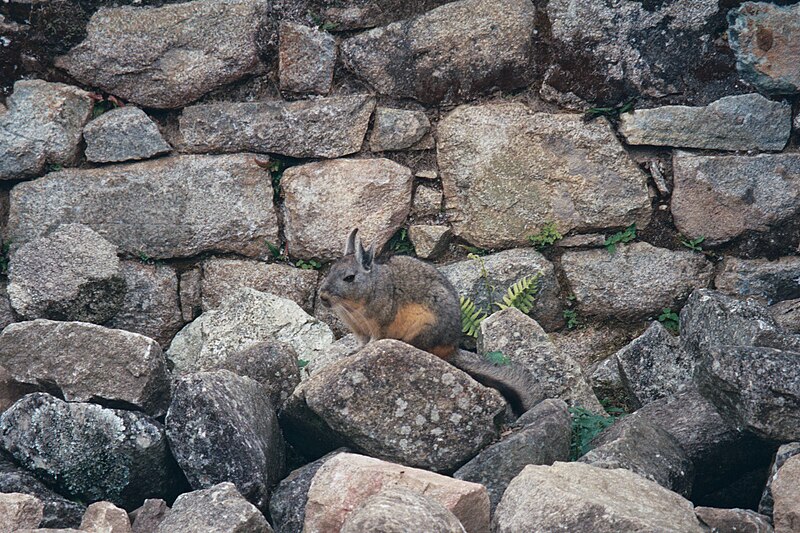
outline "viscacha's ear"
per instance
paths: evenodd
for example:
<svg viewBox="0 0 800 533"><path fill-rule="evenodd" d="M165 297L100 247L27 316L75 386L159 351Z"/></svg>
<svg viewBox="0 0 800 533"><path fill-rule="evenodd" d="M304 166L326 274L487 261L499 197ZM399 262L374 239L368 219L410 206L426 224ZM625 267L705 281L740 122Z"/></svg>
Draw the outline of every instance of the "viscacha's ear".
<svg viewBox="0 0 800 533"><path fill-rule="evenodd" d="M355 249L356 249L355 245L356 237L358 230L358 228L353 228L350 233L347 239L344 251L345 256L355 253Z"/></svg>
<svg viewBox="0 0 800 533"><path fill-rule="evenodd" d="M363 247L359 239L356 244L356 257L357 261L365 271L371 270L373 264L374 256L374 245L370 245L370 246L366 251Z"/></svg>

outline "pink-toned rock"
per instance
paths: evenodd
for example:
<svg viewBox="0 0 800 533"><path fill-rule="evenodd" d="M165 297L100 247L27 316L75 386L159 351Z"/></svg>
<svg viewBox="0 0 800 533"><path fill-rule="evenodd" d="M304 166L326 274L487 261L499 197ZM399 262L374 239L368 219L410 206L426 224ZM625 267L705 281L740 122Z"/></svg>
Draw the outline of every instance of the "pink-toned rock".
<svg viewBox="0 0 800 533"><path fill-rule="evenodd" d="M80 525L81 530L91 533L131 533L131 525L126 511L107 501L102 501L91 504L87 509Z"/></svg>
<svg viewBox="0 0 800 533"><path fill-rule="evenodd" d="M23 528L36 528L43 517L43 503L37 498L31 495L19 493L0 493L0 533L11 533Z"/></svg>
<svg viewBox="0 0 800 533"><path fill-rule="evenodd" d="M800 530L800 455L796 455L787 460L782 467L778 470L777 475L772 484L772 493L774 500L773 520L776 533L794 533Z"/></svg>
<svg viewBox="0 0 800 533"><path fill-rule="evenodd" d="M401 486L415 491L436 501L452 512L461 522L468 533L489 532L489 500L487 491L482 485L458 480L430 472L355 454L342 453L328 460L315 475L308 493L304 533L331 533L339 531L350 512L358 507L370 497L391 486Z"/></svg>

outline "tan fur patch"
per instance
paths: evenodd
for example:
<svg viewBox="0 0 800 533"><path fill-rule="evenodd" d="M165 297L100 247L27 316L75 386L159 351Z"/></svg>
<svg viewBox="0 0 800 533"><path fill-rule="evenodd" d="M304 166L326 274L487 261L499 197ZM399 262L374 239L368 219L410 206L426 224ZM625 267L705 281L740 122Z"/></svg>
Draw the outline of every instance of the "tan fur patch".
<svg viewBox="0 0 800 533"><path fill-rule="evenodd" d="M413 303L407 304L399 308L393 321L387 327L382 337L401 340L408 343L426 328L430 327L436 323L436 318L432 311L423 305Z"/></svg>
<svg viewBox="0 0 800 533"><path fill-rule="evenodd" d="M429 352L446 361L448 361L452 356L455 353L456 347L452 345L439 345L430 349Z"/></svg>
<svg viewBox="0 0 800 533"><path fill-rule="evenodd" d="M335 303L334 310L339 317L354 334L369 338L376 338L380 330L380 326L374 318L369 317L365 309L365 302L362 300L358 301L348 300L341 300Z"/></svg>

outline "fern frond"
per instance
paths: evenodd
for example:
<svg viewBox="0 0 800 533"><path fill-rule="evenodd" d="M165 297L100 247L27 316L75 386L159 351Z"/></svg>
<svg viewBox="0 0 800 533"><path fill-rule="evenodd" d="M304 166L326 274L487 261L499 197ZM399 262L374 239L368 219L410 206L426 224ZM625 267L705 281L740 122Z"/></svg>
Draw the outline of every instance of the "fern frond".
<svg viewBox="0 0 800 533"><path fill-rule="evenodd" d="M508 289L503 297L502 302L494 302L501 310L511 307L515 307L527 315L530 312L535 302L535 296L539 289L538 281L542 274L541 271L533 276L527 276L519 280Z"/></svg>
<svg viewBox="0 0 800 533"><path fill-rule="evenodd" d="M463 333L471 337L477 337L480 324L487 316L486 312L476 307L475 303L469 298L460 295L460 303L462 326L462 333Z"/></svg>

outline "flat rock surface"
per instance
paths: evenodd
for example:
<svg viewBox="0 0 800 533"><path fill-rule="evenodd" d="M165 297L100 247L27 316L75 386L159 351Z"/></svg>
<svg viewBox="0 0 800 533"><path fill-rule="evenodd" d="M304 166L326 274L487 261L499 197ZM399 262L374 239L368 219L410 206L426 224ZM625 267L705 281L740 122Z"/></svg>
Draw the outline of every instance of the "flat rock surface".
<svg viewBox="0 0 800 533"><path fill-rule="evenodd" d="M56 389L68 401L91 401L135 407L156 416L164 413L169 401L169 379L164 356L159 345L151 339L138 334L110 329L88 323L36 320L11 324L0 335L0 364L8 370L13 382L48 390Z"/></svg>
<svg viewBox="0 0 800 533"><path fill-rule="evenodd" d="M83 42L56 60L56 65L66 70L79 81L145 107L176 108L191 102L211 90L263 69L259 58L262 24L267 13L268 3L262 0L201 0L156 8L126 7L100 9L92 17L86 29L87 37Z"/></svg>
<svg viewBox="0 0 800 533"><path fill-rule="evenodd" d="M729 255L723 260L721 268L715 278L715 287L720 291L738 297L754 297L769 305L780 301L796 299L800 298L800 257L792 256L782 257L772 261L765 259L740 259Z"/></svg>
<svg viewBox="0 0 800 533"><path fill-rule="evenodd" d="M371 151L375 152L401 150L411 148L429 132L431 125L429 120L423 111L408 110L383 107L378 107L375 112L375 118L373 124L373 129L369 139Z"/></svg>
<svg viewBox="0 0 800 533"><path fill-rule="evenodd" d="M135 256L142 254L151 258L187 257L206 251L233 252L248 256L258 256L268 252L266 241L276 242L278 229L272 202L273 193L267 172L258 166L250 153L218 156L187 155L93 169L79 169L54 172L34 181L21 183L12 190L8 228L8 233L13 242L21 244L44 234L48 228L58 224L81 223L91 228L123 251Z"/></svg>
<svg viewBox="0 0 800 533"><path fill-rule="evenodd" d="M679 152L673 156L674 188L672 196L671 209L676 227L684 235L689 238L705 237L703 245L715 245L727 242L747 231L767 232L772 227L795 216L800 208L800 155L791 153L777 154L715 156L695 155Z"/></svg>
<svg viewBox="0 0 800 533"><path fill-rule="evenodd" d="M282 91L297 93L327 94L330 90L333 79L337 48L335 38L323 30L285 21L280 24L279 31L279 71L280 87Z"/></svg>
<svg viewBox="0 0 800 533"><path fill-rule="evenodd" d="M787 102L772 101L756 93L724 97L704 107L668 106L646 109L639 109L621 115L619 130L629 144L725 150L782 150L787 144L791 130L791 109Z"/></svg>
<svg viewBox="0 0 800 533"><path fill-rule="evenodd" d="M341 529L341 533L359 533L378 530L385 533L402 533L410 531L434 531L444 533L462 533L464 528L456 516L439 503L410 489L399 487L389 487L370 497L348 515Z"/></svg>
<svg viewBox="0 0 800 533"><path fill-rule="evenodd" d="M85 126L83 133L86 144L86 159L92 162L119 162L123 161L145 159L171 151L171 147L162 137L157 125L141 109L131 106L126 106L108 111L92 121Z"/></svg>
<svg viewBox="0 0 800 533"><path fill-rule="evenodd" d="M703 255L687 251L675 251L655 247L647 243L640 242L616 247L616 252L612 254L605 249L565 252L562 258L562 266L581 313L598 317L615 317L621 319L643 318L660 314L664 308L678 309L694 288L703 288L708 286L713 275L713 266Z"/></svg>
<svg viewBox="0 0 800 533"><path fill-rule="evenodd" d="M527 85L532 77L532 45L535 9L530 0L462 0L439 7L417 17L368 31L344 40L341 46L342 58L347 66L381 93L397 97L408 97L429 103L444 101L460 101L498 89L508 90Z"/></svg>
<svg viewBox="0 0 800 533"><path fill-rule="evenodd" d="M231 152L248 151L276 153L293 157L333 158L357 152L361 147L375 103L374 99L368 95L351 95L290 102L281 100L257 102L224 102L194 105L185 108L180 118L180 128L183 146L190 152Z"/></svg>
<svg viewBox="0 0 800 533"><path fill-rule="evenodd" d="M745 533L772 533L773 529L767 517L750 510L740 509L724 509L699 506L695 508L695 513L702 522L712 528L712 531L731 531Z"/></svg>
<svg viewBox="0 0 800 533"><path fill-rule="evenodd" d="M607 122L603 119L585 123L580 115L536 113L521 103L505 103L464 106L455 109L440 121L437 132L437 157L445 195L445 208L451 212L452 232L474 245L487 248L522 246L529 244L528 237L539 232L546 223L554 222L560 233L565 234L572 230L585 231L603 227L628 226L635 221L640 228L647 225L651 211L645 175L627 155Z"/></svg>
<svg viewBox="0 0 800 533"><path fill-rule="evenodd" d="M106 501L93 503L88 506L80 525L80 529L92 533L131 533L131 524L127 512Z"/></svg>
<svg viewBox="0 0 800 533"><path fill-rule="evenodd" d="M293 257L327 259L335 259L342 255L346 238L352 228L359 228L359 236L366 247L372 241L378 251L400 227L408 215L411 206L413 177L411 170L388 159L343 159L310 163L289 168L284 172L281 182L284 198L284 224L288 251Z"/></svg>
<svg viewBox="0 0 800 533"><path fill-rule="evenodd" d="M18 493L0 493L0 514L3 518L3 523L0 527L0 532L5 533L12 533L17 530L27 528L37 528L43 516L43 503L37 498L28 494Z"/></svg>
<svg viewBox="0 0 800 533"><path fill-rule="evenodd" d="M793 456L780 468L772 485L772 490L775 503L774 506L773 521L776 533L790 533L797 530L800 523L800 456Z"/></svg>

